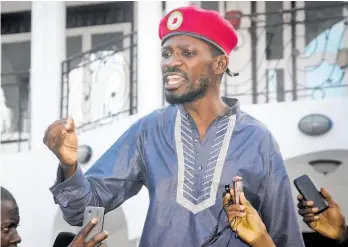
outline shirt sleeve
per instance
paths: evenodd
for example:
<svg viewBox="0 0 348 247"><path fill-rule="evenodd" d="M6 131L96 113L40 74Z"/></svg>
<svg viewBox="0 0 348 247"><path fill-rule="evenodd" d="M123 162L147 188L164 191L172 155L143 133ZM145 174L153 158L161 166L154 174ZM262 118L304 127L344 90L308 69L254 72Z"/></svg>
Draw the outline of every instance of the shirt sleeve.
<svg viewBox="0 0 348 247"><path fill-rule="evenodd" d="M264 183L264 197L261 209L261 216L265 224L269 234L272 238L276 246L289 247L304 247L304 244L302 236L297 220L294 202L292 196L290 183L283 159L278 149L277 143L273 140L272 141L269 160L268 173Z"/></svg>
<svg viewBox="0 0 348 247"><path fill-rule="evenodd" d="M105 208L105 212L109 212L119 206L126 200L139 192L146 179L145 172L145 166L143 157L141 135L141 123L138 121L119 138L84 175L79 165L73 176L62 182L62 171L60 167L58 169L56 182L50 189L54 197L55 203L59 205L63 213L64 219L71 225L82 225L85 206L96 206Z"/></svg>

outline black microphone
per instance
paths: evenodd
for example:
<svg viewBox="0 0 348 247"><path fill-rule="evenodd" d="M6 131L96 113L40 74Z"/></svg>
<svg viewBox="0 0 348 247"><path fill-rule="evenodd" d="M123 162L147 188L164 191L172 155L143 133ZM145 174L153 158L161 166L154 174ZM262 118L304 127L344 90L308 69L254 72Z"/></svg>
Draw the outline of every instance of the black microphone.
<svg viewBox="0 0 348 247"><path fill-rule="evenodd" d="M76 236L77 235L69 232L60 232L57 236L53 245L53 247L68 247L69 245L73 240Z"/></svg>

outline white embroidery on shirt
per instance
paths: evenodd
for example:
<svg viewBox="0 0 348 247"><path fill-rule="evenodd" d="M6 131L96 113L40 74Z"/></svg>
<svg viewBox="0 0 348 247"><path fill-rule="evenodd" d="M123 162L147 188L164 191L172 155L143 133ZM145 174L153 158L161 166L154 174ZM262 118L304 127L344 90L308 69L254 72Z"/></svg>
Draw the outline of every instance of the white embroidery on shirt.
<svg viewBox="0 0 348 247"><path fill-rule="evenodd" d="M218 187L220 183L221 175L228 149L230 141L234 128L236 119L236 115L231 115L230 117L222 118L218 127L217 136L214 140L214 144L211 152L210 157L205 165L205 170L204 174L201 174L203 180L205 180L202 184L198 185L195 184L194 175L194 156L193 144L188 140L192 141L193 138L185 133L185 131L191 133L191 131L188 119L178 110L175 125L175 138L178 161L178 173L177 196L177 202L181 205L195 214L214 205L216 200ZM197 192L198 190L197 186L204 186L204 189ZM224 138L219 138L224 135Z"/></svg>

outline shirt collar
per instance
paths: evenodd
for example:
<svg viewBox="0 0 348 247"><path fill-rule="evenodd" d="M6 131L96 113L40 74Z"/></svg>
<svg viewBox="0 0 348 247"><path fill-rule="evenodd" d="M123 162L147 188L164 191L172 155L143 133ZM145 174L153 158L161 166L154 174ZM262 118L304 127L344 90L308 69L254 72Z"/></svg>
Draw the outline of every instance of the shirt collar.
<svg viewBox="0 0 348 247"><path fill-rule="evenodd" d="M222 97L222 99L229 107L229 109L223 114L217 117L218 119L223 117L225 116L229 117L236 114L240 111L240 108L238 99L234 98ZM187 117L189 117L189 115L185 110L183 106L183 104L179 104L181 105L178 105L180 111L182 115L183 114Z"/></svg>

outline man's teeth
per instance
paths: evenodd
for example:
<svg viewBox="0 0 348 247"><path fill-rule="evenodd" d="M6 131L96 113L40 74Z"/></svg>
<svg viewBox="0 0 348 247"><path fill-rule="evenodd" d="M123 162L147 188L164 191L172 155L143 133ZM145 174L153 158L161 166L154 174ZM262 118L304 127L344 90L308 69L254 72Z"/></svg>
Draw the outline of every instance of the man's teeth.
<svg viewBox="0 0 348 247"><path fill-rule="evenodd" d="M180 76L174 75L173 76L169 76L167 77L167 81L169 85L174 85L182 81L183 79L184 81L184 78Z"/></svg>

